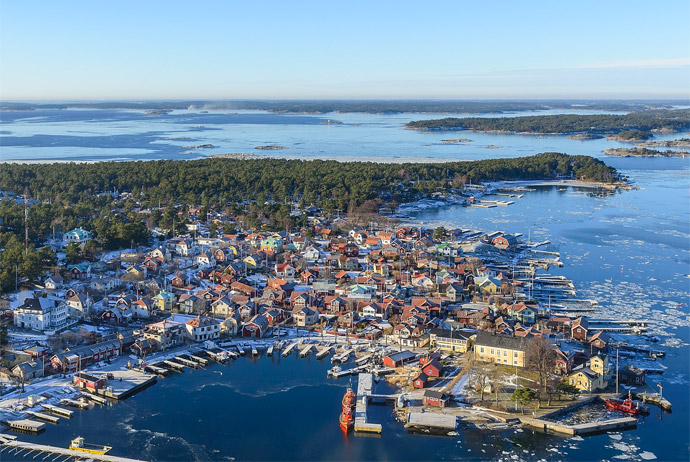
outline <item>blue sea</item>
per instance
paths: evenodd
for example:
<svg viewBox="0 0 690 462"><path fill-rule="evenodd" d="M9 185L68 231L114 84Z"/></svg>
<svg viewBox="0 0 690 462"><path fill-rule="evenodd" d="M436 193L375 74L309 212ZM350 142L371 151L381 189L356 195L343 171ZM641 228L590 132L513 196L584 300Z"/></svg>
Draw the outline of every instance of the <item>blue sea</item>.
<svg viewBox="0 0 690 462"><path fill-rule="evenodd" d="M521 233L535 241L551 240L548 249L560 252L565 266L550 271L572 279L580 298L598 299L596 317L650 320L649 335L660 339L654 346L668 354L656 363L665 373L647 376L652 388L659 382L674 408L670 415L652 407L652 414L640 420L636 430L572 439L528 431L483 431L461 426L456 436L434 437L409 433L394 419L391 407L373 407L372 420L384 424L381 437L344 436L338 427L339 402L348 381L325 378L331 363L310 358L248 358L164 378L147 390L111 407L77 411L75 418L50 427L42 436L21 438L64 447L75 436L114 447L112 454L152 460L625 460L689 460L690 294L690 159L670 158L629 159L604 156L602 150L627 144L604 139L579 141L560 136L495 135L470 132L417 132L402 128L409 120L444 117L448 114L354 114L290 115L243 111L239 113L179 111L156 117L133 111L77 110L39 111L1 112L0 153L1 160L30 162L165 159L191 159L219 153L256 153L274 157L353 159L387 162L479 159L522 156L548 151L595 155L627 175L638 189L607 194L573 187L539 187L510 206L488 209L445 206L414 213L413 220L427 224ZM280 151L256 151L255 146L275 144L288 148ZM467 138L473 141L455 145L442 144L441 139ZM217 148L188 150L181 145L213 144ZM631 341L645 343L647 338L631 336ZM663 139L678 138L682 134L667 134Z"/></svg>

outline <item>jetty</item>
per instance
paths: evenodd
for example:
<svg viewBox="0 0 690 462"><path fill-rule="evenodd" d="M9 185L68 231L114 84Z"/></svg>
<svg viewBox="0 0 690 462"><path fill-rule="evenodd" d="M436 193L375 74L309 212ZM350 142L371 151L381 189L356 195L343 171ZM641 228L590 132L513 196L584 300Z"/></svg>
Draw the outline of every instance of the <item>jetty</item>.
<svg viewBox="0 0 690 462"><path fill-rule="evenodd" d="M342 353L334 355L332 359L332 362L337 363L343 363L347 362L348 359L352 352L352 350L348 349L344 349Z"/></svg>
<svg viewBox="0 0 690 462"><path fill-rule="evenodd" d="M326 347L325 347L321 350L317 352L316 357L317 359L321 359L327 356L331 352L331 348L332 347L328 346Z"/></svg>
<svg viewBox="0 0 690 462"><path fill-rule="evenodd" d="M180 355L174 358L173 359L177 362L179 362L186 366L193 368L197 368L199 364L195 362Z"/></svg>
<svg viewBox="0 0 690 462"><path fill-rule="evenodd" d="M373 382L373 375L369 373L360 373L358 378L357 397L355 411L355 421L354 428L356 432L379 433L383 432L381 424L368 423L367 418L367 408L368 400L367 396L372 394Z"/></svg>
<svg viewBox="0 0 690 462"><path fill-rule="evenodd" d="M95 392L100 396L120 400L125 398L157 382L157 376L133 370L116 370L108 372L114 376L108 380L105 389L100 389ZM101 376L105 376L106 373L102 373ZM94 374L100 374L95 371Z"/></svg>
<svg viewBox="0 0 690 462"><path fill-rule="evenodd" d="M153 364L148 364L148 365L144 367L144 371L154 373L161 376L165 376L168 374L169 370L164 368L159 367Z"/></svg>
<svg viewBox="0 0 690 462"><path fill-rule="evenodd" d="M51 413L64 417L68 418L72 418L74 411L47 404L41 403L41 406L46 410Z"/></svg>
<svg viewBox="0 0 690 462"><path fill-rule="evenodd" d="M258 356L259 353L256 347L257 346L252 345L252 356Z"/></svg>
<svg viewBox="0 0 690 462"><path fill-rule="evenodd" d="M59 459L68 460L72 459L79 460L90 460L100 462L142 462L138 460L104 454L86 453L80 451L46 445L36 444L17 440L13 435L0 434L0 460L4 453L15 459L24 458L31 456L34 461L41 456L41 462L51 457L50 461L54 461Z"/></svg>
<svg viewBox="0 0 690 462"><path fill-rule="evenodd" d="M304 358L304 357L308 356L311 352L313 347L313 345L309 344L303 348L300 352L300 356Z"/></svg>
<svg viewBox="0 0 690 462"><path fill-rule="evenodd" d="M46 421L54 424L58 424L59 423L59 419L58 417L42 413L28 410L25 411L25 413L34 417L40 420Z"/></svg>
<svg viewBox="0 0 690 462"><path fill-rule="evenodd" d="M655 393L641 392L634 395L644 403L648 403L653 404L665 410L671 410L672 406L671 402L665 398L662 397L659 393Z"/></svg>
<svg viewBox="0 0 690 462"><path fill-rule="evenodd" d="M274 348L274 345L272 344L268 347L266 355L270 357L273 355Z"/></svg>
<svg viewBox="0 0 690 462"><path fill-rule="evenodd" d="M88 409L90 405L89 403L84 400L75 400L67 398L64 398L59 401L63 404L75 407L81 409Z"/></svg>
<svg viewBox="0 0 690 462"><path fill-rule="evenodd" d="M173 370L180 371L178 372L183 372L185 367L181 364L170 360L164 360L161 362Z"/></svg>
<svg viewBox="0 0 690 462"><path fill-rule="evenodd" d="M595 422L591 422L574 425L569 425L553 421L522 416L521 415L520 420L522 424L541 431L557 433L571 436L595 434L615 430L635 429L637 425L637 419L632 417L625 417Z"/></svg>
<svg viewBox="0 0 690 462"><path fill-rule="evenodd" d="M328 375L334 378L339 378L344 376L357 374L362 372L367 369L367 365L363 365L349 369L344 369L339 371L335 371L329 370Z"/></svg>
<svg viewBox="0 0 690 462"><path fill-rule="evenodd" d="M196 356L190 353L188 355L191 360L195 361L200 364L204 366L205 366L208 364L209 360L198 356Z"/></svg>
<svg viewBox="0 0 690 462"><path fill-rule="evenodd" d="M295 342L291 344L283 351L282 356L285 357L289 356L289 355L292 351L292 350L296 348L298 344L298 342Z"/></svg>
<svg viewBox="0 0 690 462"><path fill-rule="evenodd" d="M92 401L93 401L98 404L103 405L107 405L108 401L104 398L90 393L83 393L82 396L83 397Z"/></svg>
<svg viewBox="0 0 690 462"><path fill-rule="evenodd" d="M25 432L35 433L39 433L45 429L45 423L39 422L34 421L29 419L23 419L19 420L6 421L7 424L13 429Z"/></svg>

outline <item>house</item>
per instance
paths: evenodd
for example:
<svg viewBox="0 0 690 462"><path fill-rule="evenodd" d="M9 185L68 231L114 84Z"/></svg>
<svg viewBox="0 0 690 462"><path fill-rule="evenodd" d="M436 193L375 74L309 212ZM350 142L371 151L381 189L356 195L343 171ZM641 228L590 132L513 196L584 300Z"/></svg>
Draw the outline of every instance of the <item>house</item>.
<svg viewBox="0 0 690 462"><path fill-rule="evenodd" d="M153 298L155 308L161 311L171 311L175 304L175 296L172 292L162 291L155 296Z"/></svg>
<svg viewBox="0 0 690 462"><path fill-rule="evenodd" d="M140 279L141 279L145 278L148 274L148 268L147 266L137 265L130 265L126 270L126 274L130 275L135 278Z"/></svg>
<svg viewBox="0 0 690 462"><path fill-rule="evenodd" d="M429 377L423 372L420 372L413 380L413 387L416 389L421 389L425 387L427 383Z"/></svg>
<svg viewBox="0 0 690 462"><path fill-rule="evenodd" d="M14 314L14 323L17 327L30 329L38 331L55 331L67 327L69 308L67 304L61 299L53 296L44 295L32 298L27 298L24 303L15 309Z"/></svg>
<svg viewBox="0 0 690 462"><path fill-rule="evenodd" d="M571 329L571 337L577 340L584 341L588 338L588 322L587 318L582 317L578 317L572 322Z"/></svg>
<svg viewBox="0 0 690 462"><path fill-rule="evenodd" d="M101 315L101 318L103 321L117 324L128 324L132 320L133 316L133 311L125 306L122 305L118 306L114 306L105 310Z"/></svg>
<svg viewBox="0 0 690 462"><path fill-rule="evenodd" d="M515 320L523 324L531 325L535 323L537 319L538 310L531 306L526 305L523 303L517 303L508 306L506 310L508 315L511 319Z"/></svg>
<svg viewBox="0 0 690 462"><path fill-rule="evenodd" d="M484 331L478 331L474 343L474 354L475 360L500 364L522 367L526 367L526 338L499 334L494 334Z"/></svg>
<svg viewBox="0 0 690 462"><path fill-rule="evenodd" d="M170 320L163 320L161 322L150 324L145 327L143 335L145 339L149 340L154 348L160 351L180 345L184 342L184 328L182 323Z"/></svg>
<svg viewBox="0 0 690 462"><path fill-rule="evenodd" d="M18 378L24 383L28 383L33 380L44 376L44 365L43 361L33 361L33 360L18 364L11 369L13 375Z"/></svg>
<svg viewBox="0 0 690 462"><path fill-rule="evenodd" d="M78 293L68 298L65 302L68 307L68 314L70 318L80 320L78 319L83 319L85 315L89 313L93 305L93 299L89 296L83 293Z"/></svg>
<svg viewBox="0 0 690 462"><path fill-rule="evenodd" d="M260 338L264 336L269 326L268 320L263 315L257 314L252 317L248 322L246 322L242 328L242 337Z"/></svg>
<svg viewBox="0 0 690 462"><path fill-rule="evenodd" d="M646 370L630 365L627 365L618 371L619 382L623 384L630 385L638 386L645 385L646 381Z"/></svg>
<svg viewBox="0 0 690 462"><path fill-rule="evenodd" d="M311 326L317 323L319 319L319 315L318 312L308 307L304 307L294 312L293 315L296 325L300 327L304 327Z"/></svg>
<svg viewBox="0 0 690 462"><path fill-rule="evenodd" d="M55 274L46 279L44 283L44 287L49 290L56 290L62 287L64 281L61 275L57 274Z"/></svg>
<svg viewBox="0 0 690 462"><path fill-rule="evenodd" d="M319 260L320 254L319 250L312 246L311 246L306 249L305 250L303 254L305 260L312 262Z"/></svg>
<svg viewBox="0 0 690 462"><path fill-rule="evenodd" d="M474 278L474 283L480 294L491 295L496 294L500 292L501 285L501 281L494 277L490 276L478 276Z"/></svg>
<svg viewBox="0 0 690 462"><path fill-rule="evenodd" d="M466 332L455 330L450 330L433 328L429 330L430 338L430 344L432 348L437 348L446 354L462 354L466 352L468 348L468 342L471 336Z"/></svg>
<svg viewBox="0 0 690 462"><path fill-rule="evenodd" d="M508 234L504 234L493 238L491 242L494 246L502 250L512 249L516 247L518 243L517 237Z"/></svg>
<svg viewBox="0 0 690 462"><path fill-rule="evenodd" d="M190 314L199 314L206 310L207 301L193 294L184 294L180 296L178 302L180 312Z"/></svg>
<svg viewBox="0 0 690 462"><path fill-rule="evenodd" d="M295 274L295 268L288 263L283 263L281 264L275 264L275 270L276 276L280 278L286 278L290 279L294 278Z"/></svg>
<svg viewBox="0 0 690 462"><path fill-rule="evenodd" d="M403 350L403 351L391 354L384 357L383 362L385 366L390 367L400 367L407 363L411 362L416 358L416 354L412 352L407 350Z"/></svg>
<svg viewBox="0 0 690 462"><path fill-rule="evenodd" d="M89 365L116 357L122 354L123 348L131 346L134 341L134 337L129 338L120 338L67 350L52 356L50 362L54 369L64 372L71 372L80 370Z"/></svg>
<svg viewBox="0 0 690 462"><path fill-rule="evenodd" d="M71 230L63 234L63 246L66 246L71 243L75 243L81 245L87 242L92 239L92 233L80 227Z"/></svg>
<svg viewBox="0 0 690 462"><path fill-rule="evenodd" d="M589 338L589 343L595 348L599 350L604 350L607 348L610 341L610 336L606 332L602 331L598 331Z"/></svg>
<svg viewBox="0 0 690 462"><path fill-rule="evenodd" d="M443 371L443 367L437 358L428 360L422 364L421 369L428 377L440 377Z"/></svg>
<svg viewBox="0 0 690 462"><path fill-rule="evenodd" d="M142 297L134 302L131 306L134 317L141 319L147 319L152 316L153 312L155 308L155 304L154 300L148 297Z"/></svg>
<svg viewBox="0 0 690 462"><path fill-rule="evenodd" d="M197 317L185 323L186 334L189 339L198 342L202 342L208 340L213 340L220 337L220 328L221 322L210 317L202 316L197 316Z"/></svg>
<svg viewBox="0 0 690 462"><path fill-rule="evenodd" d="M91 266L87 263L81 263L74 265L68 265L67 268L68 272L72 279L77 280L84 280L90 278L91 274Z"/></svg>
<svg viewBox="0 0 690 462"><path fill-rule="evenodd" d="M588 362L573 369L568 376L568 383L586 392L590 393L605 389L609 385L606 377L608 373L608 357L604 355L594 355Z"/></svg>
<svg viewBox="0 0 690 462"><path fill-rule="evenodd" d="M76 386L81 389L86 389L92 392L92 393L96 393L97 390L105 388L107 380L102 376L98 377L81 371L75 373L72 380L75 385Z"/></svg>
<svg viewBox="0 0 690 462"><path fill-rule="evenodd" d="M449 401L449 397L441 391L429 389L425 391L423 401L424 405L440 407L442 408L446 407Z"/></svg>
<svg viewBox="0 0 690 462"><path fill-rule="evenodd" d="M260 250L265 251L276 252L282 249L283 245L282 240L274 237L269 237L261 241Z"/></svg>
<svg viewBox="0 0 690 462"><path fill-rule="evenodd" d="M209 251L198 254L195 258L195 262L200 269L205 269L215 267L217 262L212 252Z"/></svg>

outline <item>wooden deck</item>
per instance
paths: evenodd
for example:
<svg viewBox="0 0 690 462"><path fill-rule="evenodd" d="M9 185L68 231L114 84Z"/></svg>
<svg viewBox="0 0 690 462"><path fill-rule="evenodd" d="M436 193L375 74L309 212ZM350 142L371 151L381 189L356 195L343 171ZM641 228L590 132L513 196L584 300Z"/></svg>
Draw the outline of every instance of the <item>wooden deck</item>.
<svg viewBox="0 0 690 462"><path fill-rule="evenodd" d="M51 456L55 456L52 460L64 457L67 459L84 460L90 460L104 462L142 462L136 459L132 459L104 454L105 455L87 453L63 448L20 441L16 440L13 436L9 435L0 434L0 459L2 459L2 455L6 454L16 459L20 456L23 458L33 455L35 461L39 455L46 455L40 459L43 460Z"/></svg>

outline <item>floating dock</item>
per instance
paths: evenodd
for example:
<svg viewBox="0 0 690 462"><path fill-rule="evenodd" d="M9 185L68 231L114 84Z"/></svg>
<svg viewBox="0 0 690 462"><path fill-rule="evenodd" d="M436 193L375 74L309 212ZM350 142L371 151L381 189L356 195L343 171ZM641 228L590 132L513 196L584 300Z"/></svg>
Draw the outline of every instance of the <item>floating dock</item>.
<svg viewBox="0 0 690 462"><path fill-rule="evenodd" d="M157 382L157 376L132 370L116 370L108 372L115 378L107 380L106 388L97 390L99 396L121 400ZM101 374L105 376L105 371Z"/></svg>
<svg viewBox="0 0 690 462"><path fill-rule="evenodd" d="M60 416L68 418L72 418L74 411L47 404L41 403L41 406L47 411Z"/></svg>
<svg viewBox="0 0 690 462"><path fill-rule="evenodd" d="M343 363L347 362L352 352L352 350L348 349L342 352L342 353L334 355L332 359L332 362Z"/></svg>
<svg viewBox="0 0 690 462"><path fill-rule="evenodd" d="M17 440L11 435L0 434L0 460L3 454L7 454L15 459L26 458L33 455L33 460L37 460L38 456L42 456L39 460L43 461L53 456L50 460L54 461L61 458L64 460L76 459L74 460L91 460L101 462L142 462L138 460L103 454L86 453L79 451L51 446L31 443Z"/></svg>
<svg viewBox="0 0 690 462"><path fill-rule="evenodd" d="M271 357L273 354L274 349L274 345L272 344L268 347L267 352L267 356Z"/></svg>
<svg viewBox="0 0 690 462"><path fill-rule="evenodd" d="M327 356L331 351L331 347L328 346L322 349L323 350L318 351L316 355L317 359L321 359Z"/></svg>
<svg viewBox="0 0 690 462"><path fill-rule="evenodd" d="M23 419L19 420L7 421L7 424L13 429L23 431L25 432L38 433L45 429L45 423L39 422L34 421L29 419Z"/></svg>
<svg viewBox="0 0 690 462"><path fill-rule="evenodd" d="M163 360L161 362L173 370L180 371L178 372L183 372L185 367L181 364L170 360Z"/></svg>
<svg viewBox="0 0 690 462"><path fill-rule="evenodd" d="M55 416L42 413L28 410L25 411L25 413L34 417L40 420L46 421L54 424L58 424L59 422L59 418Z"/></svg>
<svg viewBox="0 0 690 462"><path fill-rule="evenodd" d="M189 355L190 359L204 366L205 366L209 363L208 359L207 359L197 356L190 354Z"/></svg>
<svg viewBox="0 0 690 462"><path fill-rule="evenodd" d="M192 368L198 368L199 364L196 362L186 358L182 356L179 356L172 359L176 360L175 361Z"/></svg>
<svg viewBox="0 0 690 462"><path fill-rule="evenodd" d="M89 403L84 400L75 400L67 398L64 398L59 401L63 404L75 407L81 409L88 409L90 405Z"/></svg>
<svg viewBox="0 0 690 462"><path fill-rule="evenodd" d="M300 351L300 356L304 358L304 357L308 356L311 352L313 347L314 346L310 344L306 346Z"/></svg>
<svg viewBox="0 0 690 462"><path fill-rule="evenodd" d="M90 393L83 393L82 396L95 402L102 405L107 405L108 401L104 398Z"/></svg>
<svg viewBox="0 0 690 462"><path fill-rule="evenodd" d="M252 356L258 356L259 353L256 347L257 346L252 345L251 350Z"/></svg>
<svg viewBox="0 0 690 462"><path fill-rule="evenodd" d="M283 357L287 357L292 351L293 349L297 347L298 343L296 342L291 344L283 351L282 355Z"/></svg>

